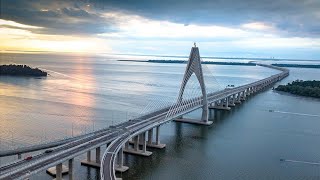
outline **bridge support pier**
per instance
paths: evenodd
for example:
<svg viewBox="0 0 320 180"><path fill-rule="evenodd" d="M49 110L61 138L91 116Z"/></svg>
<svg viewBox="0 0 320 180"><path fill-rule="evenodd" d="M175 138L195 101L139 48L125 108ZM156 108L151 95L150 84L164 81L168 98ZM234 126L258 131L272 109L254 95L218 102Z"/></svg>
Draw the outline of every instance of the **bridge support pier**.
<svg viewBox="0 0 320 180"><path fill-rule="evenodd" d="M56 180L62 180L62 163L61 163L57 165L56 168Z"/></svg>
<svg viewBox="0 0 320 180"><path fill-rule="evenodd" d="M46 170L46 173L50 175L51 176L56 177L57 180L60 175L58 174L61 174L61 178L62 180L62 175L68 174L69 172L69 168L61 163L57 165Z"/></svg>
<svg viewBox="0 0 320 180"><path fill-rule="evenodd" d="M248 88L246 91L246 95L249 96L250 96L251 92L251 89L250 91L251 88Z"/></svg>
<svg viewBox="0 0 320 180"><path fill-rule="evenodd" d="M241 101L245 101L246 99L246 94L244 90L241 94L240 99Z"/></svg>
<svg viewBox="0 0 320 180"><path fill-rule="evenodd" d="M144 133L138 135L133 138L133 148L129 148L131 147L129 145L125 145L125 148L123 152L125 153L137 155L144 156L149 156L153 153L151 152L146 150L146 142L145 138L146 136L146 132L142 132ZM140 144L142 145L142 149L140 149ZM129 142L125 143L128 144L128 143Z"/></svg>
<svg viewBox="0 0 320 180"><path fill-rule="evenodd" d="M161 144L160 141L160 126L159 126L155 129L159 129L157 130L156 131L156 140L158 137L158 144L157 141L155 142L153 142L153 137L154 133L153 132L153 128L147 131L148 133L148 134L146 142L146 147L151 148L161 149L165 148L166 144ZM130 142L130 144L134 144L134 141L130 141L126 143L126 144L128 147ZM143 141L141 141L139 143L140 146L144 147ZM126 146L125 149L128 149ZM139 139L141 140L141 138Z"/></svg>
<svg viewBox="0 0 320 180"><path fill-rule="evenodd" d="M223 110L229 110L232 108L228 107L229 103L228 100L229 102L229 98L225 98L225 99L220 100L220 102L215 102L213 106L212 103L208 108L212 109Z"/></svg>
<svg viewBox="0 0 320 180"><path fill-rule="evenodd" d="M182 119L178 118L180 119L176 119L173 121L180 122L193 124L200 125L208 125L208 126L212 124L214 122L210 121L204 121L200 120L200 121L196 119L180 118Z"/></svg>
<svg viewBox="0 0 320 180"><path fill-rule="evenodd" d="M202 107L202 115L201 120L194 119L184 118L182 116L179 118L177 118L173 121L180 122L193 124L202 125L210 125L214 122L208 120L209 109L209 105L207 103L207 105Z"/></svg>
<svg viewBox="0 0 320 180"><path fill-rule="evenodd" d="M73 168L74 158L73 158L69 160L68 163L68 167L69 171L68 176L69 176L69 180L73 180L74 179L73 175L74 176L73 172Z"/></svg>
<svg viewBox="0 0 320 180"><path fill-rule="evenodd" d="M23 154L18 154L18 159L21 159L22 155Z"/></svg>
<svg viewBox="0 0 320 180"><path fill-rule="evenodd" d="M101 160L100 159L101 149L102 148L98 147L96 149L96 155L95 159L96 157L95 161L92 161L91 155L91 151L88 151L87 154L87 158L86 160L82 160L81 163L81 165L92 167L96 168L100 168L100 164Z"/></svg>
<svg viewBox="0 0 320 180"><path fill-rule="evenodd" d="M117 161L116 165L115 170L119 172L124 172L128 170L130 168L128 167L123 165L123 148L121 148L118 153L117 156Z"/></svg>
<svg viewBox="0 0 320 180"><path fill-rule="evenodd" d="M241 93L237 93L237 95L235 103L237 104L241 104Z"/></svg>
<svg viewBox="0 0 320 180"><path fill-rule="evenodd" d="M96 162L100 164L100 159L101 149L102 148L98 147L96 149Z"/></svg>
<svg viewBox="0 0 320 180"><path fill-rule="evenodd" d="M235 94L229 97L229 106L231 107L235 107Z"/></svg>
<svg viewBox="0 0 320 180"><path fill-rule="evenodd" d="M88 151L87 154L87 161L91 161L91 151Z"/></svg>

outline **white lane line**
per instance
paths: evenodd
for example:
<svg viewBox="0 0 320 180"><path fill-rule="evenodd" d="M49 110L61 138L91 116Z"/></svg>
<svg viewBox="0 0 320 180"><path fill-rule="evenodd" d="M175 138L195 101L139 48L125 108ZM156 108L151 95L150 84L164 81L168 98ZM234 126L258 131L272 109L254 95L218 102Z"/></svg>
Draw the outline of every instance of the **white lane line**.
<svg viewBox="0 0 320 180"><path fill-rule="evenodd" d="M315 162L303 161L296 160L284 159L280 159L280 161L288 162L297 163L307 164L314 165L320 165L320 163L319 162Z"/></svg>
<svg viewBox="0 0 320 180"><path fill-rule="evenodd" d="M106 154L115 154L117 153L111 152L106 152Z"/></svg>

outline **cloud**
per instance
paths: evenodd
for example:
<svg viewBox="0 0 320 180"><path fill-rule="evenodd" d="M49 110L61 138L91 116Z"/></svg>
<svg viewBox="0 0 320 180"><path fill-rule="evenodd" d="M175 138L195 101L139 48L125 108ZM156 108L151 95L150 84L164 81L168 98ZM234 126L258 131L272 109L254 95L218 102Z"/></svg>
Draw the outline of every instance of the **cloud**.
<svg viewBox="0 0 320 180"><path fill-rule="evenodd" d="M269 30L273 28L271 25L268 25L264 23L258 22L253 22L251 23L247 23L242 25L243 28L257 30Z"/></svg>
<svg viewBox="0 0 320 180"><path fill-rule="evenodd" d="M182 24L205 26L212 25L229 27L230 28L239 27L245 24L252 25L257 22L266 25L270 24L281 33L286 36L311 37L319 36L320 32L320 17L319 13L320 5L320 0L279 0L275 1L265 0L241 0L237 1L231 0L204 0L200 1L188 0L140 0L130 1L108 0L86 0L61 0L57 1L41 0L31 0L27 1L19 0L11 0L9 1L2 1L2 16L4 19L11 20L24 24L45 27L40 33L70 33L89 34L113 32L117 31L113 26L118 23L113 19L107 19L101 15L110 12L114 12L137 15L147 19L165 21Z"/></svg>
<svg viewBox="0 0 320 180"><path fill-rule="evenodd" d="M264 54L267 50L285 53L291 58L294 51L305 55L319 58L320 26L320 0L280 0L276 1L264 0L203 0L199 1L189 0L136 0L132 1L112 0L61 0L57 1L45 0L10 0L1 2L0 21L2 46L8 43L7 48L12 49L18 44L20 49L29 47L38 49L42 47L57 51L65 44L66 49L77 51L77 44L81 45L79 49L92 49L101 47L108 44L118 52L141 52L147 49L159 54L178 53L185 54L184 50L196 41L207 46L201 49L207 52L217 53L222 52L233 52L237 55L241 55L240 51L246 52L250 49L249 54ZM20 48L20 43L26 46ZM95 47L94 43L100 45Z"/></svg>
<svg viewBox="0 0 320 180"><path fill-rule="evenodd" d="M56 1L27 1L12 0L8 1L2 2L1 17L3 19L17 22L23 24L27 24L33 26L38 26L44 28L32 30L33 32L45 34L71 34L76 35L83 34L87 34L87 35L112 31L112 26L114 23L113 19L106 19L100 16L100 13L90 10L88 6L79 6L79 4L66 1L59 1L59 3Z"/></svg>
<svg viewBox="0 0 320 180"><path fill-rule="evenodd" d="M298 36L302 37L309 36L319 36L320 32L320 18L319 14L320 4L320 0L279 0L275 1L265 0L240 0L236 1L232 0L204 0L200 1L188 0L160 0L145 0L127 1L109 0L107 1L92 1L96 9L100 9L102 11L110 9L110 7L115 10L129 14L134 14L154 20L161 20L185 24L208 25L212 25L232 27L238 27L244 24L259 22L266 24L271 24L286 36Z"/></svg>
<svg viewBox="0 0 320 180"><path fill-rule="evenodd" d="M105 13L104 15L107 19L111 17L115 18L117 23L114 27L117 29L117 32L109 33L110 32L98 34L99 37L129 39L152 40L156 39L161 40L178 40L205 41L233 39L238 39L245 38L251 36L264 36L267 34L261 34L254 32L247 31L240 28L230 28L221 26L211 25L204 26L192 24L187 26L184 24L171 22L169 21L153 20L147 19L143 17L135 15L131 15L120 13Z"/></svg>
<svg viewBox="0 0 320 180"><path fill-rule="evenodd" d="M9 21L1 19L0 20L0 26L7 26L17 28L33 29L38 29L43 27L41 27L34 26L18 23L13 21Z"/></svg>

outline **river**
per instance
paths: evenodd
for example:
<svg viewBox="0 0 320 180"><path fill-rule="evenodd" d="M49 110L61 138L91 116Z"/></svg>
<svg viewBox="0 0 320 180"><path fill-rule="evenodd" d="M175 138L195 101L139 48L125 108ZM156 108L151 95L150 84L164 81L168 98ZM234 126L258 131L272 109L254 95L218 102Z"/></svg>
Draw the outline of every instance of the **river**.
<svg viewBox="0 0 320 180"><path fill-rule="evenodd" d="M1 63L19 63L41 68L48 71L50 76L43 78L32 78L0 77L0 149L3 150L50 141L86 133L124 121L136 116L150 108L172 103L176 98L186 64L155 64L143 62L134 62L116 61L120 59L154 59L158 57L101 56L30 54L4 54L1 58ZM129 171L118 176L127 179L316 179L320 178L320 173L319 169L320 155L318 151L320 147L320 99L302 97L281 93L269 89L251 97L240 106L233 108L230 112L220 111L213 112L210 118L215 122L211 127L205 127L171 122L161 127L161 142L167 145L164 150L152 150L153 156L146 158L125 155L125 164L130 167ZM264 67L213 65L206 65L206 83L210 91L221 89L231 84L237 86L249 83L269 76L278 72ZM320 69L290 68L290 76L277 84L283 84L297 79L310 80L315 79L320 80ZM79 162L84 156L76 158L76 179L98 179L99 171L94 169L81 166ZM17 159L16 157L0 158L1 165ZM33 179L51 179L44 173L39 173ZM187 115L193 118L200 118L200 112L196 111Z"/></svg>

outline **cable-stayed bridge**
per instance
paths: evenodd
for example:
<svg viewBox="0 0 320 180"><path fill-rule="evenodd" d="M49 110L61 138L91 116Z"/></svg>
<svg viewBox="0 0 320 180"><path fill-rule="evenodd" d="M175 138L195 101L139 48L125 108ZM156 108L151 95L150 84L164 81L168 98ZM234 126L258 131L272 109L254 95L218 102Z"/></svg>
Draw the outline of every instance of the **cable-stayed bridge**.
<svg viewBox="0 0 320 180"><path fill-rule="evenodd" d="M62 174L67 171L69 179L74 179L74 158L83 154L87 154L87 159L81 162L84 165L100 168L100 174L102 179L116 179L115 171L124 172L129 168L123 164L123 153L128 153L143 156L148 156L152 155L152 151L147 151L147 147L154 148L164 148L165 144L160 144L160 126L165 123L173 120L181 122L191 123L201 125L210 125L214 122L208 120L209 109L216 109L227 110L245 100L247 96L251 95L266 88L289 75L289 71L287 69L261 64L256 64L258 65L279 70L279 73L258 81L241 86L223 89L214 82L212 84L205 82L205 77L206 67L201 65L201 61L198 47L192 47L180 88L179 93L176 99L173 103L167 103L170 101L161 100L152 103L145 108L139 116L123 123L84 135L65 140L8 151L4 152L0 152L0 156L13 155L17 155L21 157L21 154L33 151L55 147L28 160L22 160L0 167L0 179L18 179L27 178L34 174L52 167L55 167L54 173L57 179L62 179ZM187 119L182 116L198 109L202 110L201 118L197 119ZM102 156L101 151L101 146L106 146L106 150ZM95 150L95 160L91 156L91 150ZM61 165L68 160L68 167Z"/></svg>

